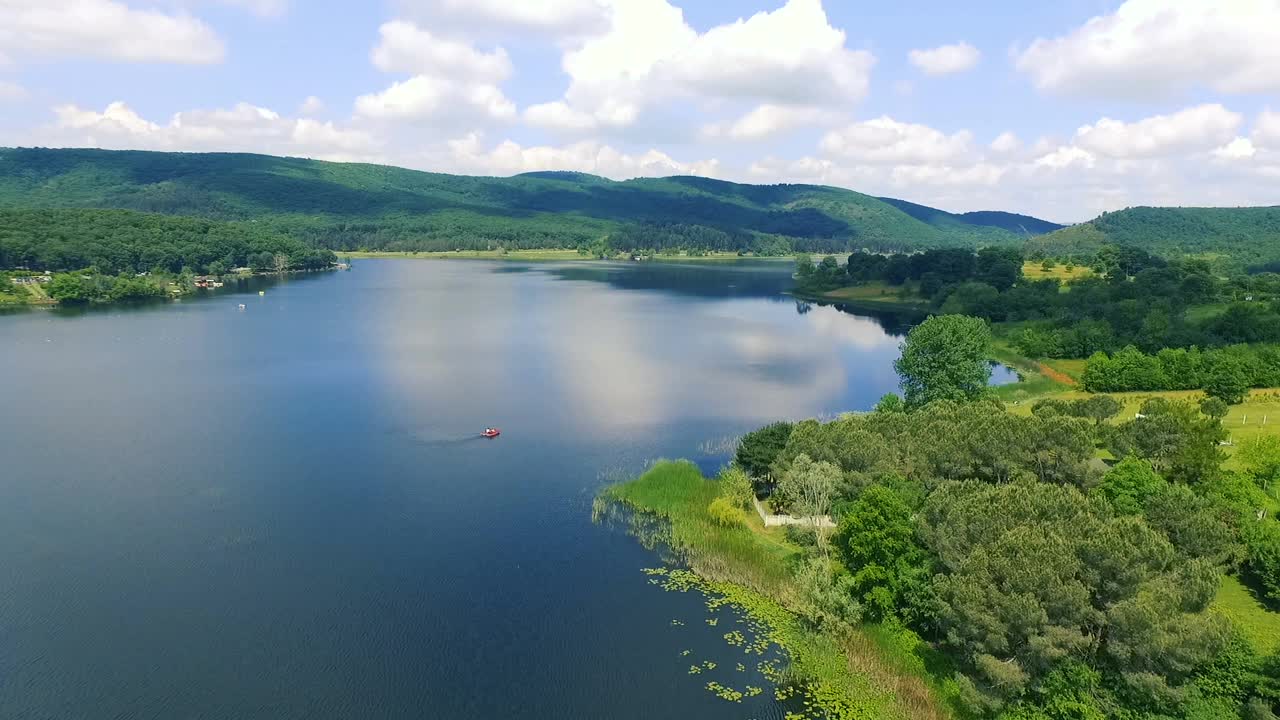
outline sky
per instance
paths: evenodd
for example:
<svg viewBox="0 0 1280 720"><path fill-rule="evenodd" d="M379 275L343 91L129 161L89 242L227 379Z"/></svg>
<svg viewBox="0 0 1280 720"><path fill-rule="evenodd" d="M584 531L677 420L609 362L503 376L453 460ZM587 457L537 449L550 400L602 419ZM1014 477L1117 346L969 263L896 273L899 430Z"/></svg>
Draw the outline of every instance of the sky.
<svg viewBox="0 0 1280 720"><path fill-rule="evenodd" d="M499 175L546 169L577 170L616 178L692 174L753 183L801 182L834 185L957 211L1000 209L1070 223L1132 205L1280 205L1280 0L1061 0L1057 2L778 0L0 0L0 145L263 153L393 165L440 172Z"/></svg>

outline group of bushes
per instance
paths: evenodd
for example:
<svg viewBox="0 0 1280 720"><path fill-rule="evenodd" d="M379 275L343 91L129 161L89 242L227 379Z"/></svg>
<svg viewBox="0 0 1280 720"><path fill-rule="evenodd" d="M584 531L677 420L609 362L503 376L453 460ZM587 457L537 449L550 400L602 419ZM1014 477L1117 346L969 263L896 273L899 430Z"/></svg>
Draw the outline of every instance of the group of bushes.
<svg viewBox="0 0 1280 720"><path fill-rule="evenodd" d="M813 622L849 625L873 621L899 626L936 644L961 670L938 681L942 691L964 714L1010 720L1263 718L1280 709L1280 656L1262 656L1209 607L1223 572L1239 572L1267 602L1280 609L1280 523L1257 515L1266 502L1262 488L1280 472L1280 446L1244 455L1247 473L1224 471L1221 420L1189 403L1155 399L1145 404L1139 417L1111 424L1121 405L1107 396L1039 403L1030 417L1014 416L997 402L933 402L913 410L888 402L882 410L828 422L775 423L743 437L732 470L722 474L723 505L746 508L748 481L776 507L806 515L824 482L832 489L827 509L839 524L833 532L818 534L795 580ZM1124 460L1108 470L1098 469L1094 456L1099 445Z"/></svg>
<svg viewBox="0 0 1280 720"><path fill-rule="evenodd" d="M1081 379L1084 388L1091 392L1113 392L1205 389L1211 395L1233 404L1238 403L1249 388L1272 387L1280 385L1280 348L1269 345L1237 345L1219 349L1167 348L1150 355L1130 346L1110 355L1100 350L1089 358Z"/></svg>

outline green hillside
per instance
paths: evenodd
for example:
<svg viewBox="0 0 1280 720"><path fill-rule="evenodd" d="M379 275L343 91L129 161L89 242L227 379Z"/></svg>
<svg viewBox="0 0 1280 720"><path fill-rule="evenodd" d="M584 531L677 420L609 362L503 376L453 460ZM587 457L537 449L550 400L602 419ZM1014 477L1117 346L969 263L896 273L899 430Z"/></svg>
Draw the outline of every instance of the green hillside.
<svg viewBox="0 0 1280 720"><path fill-rule="evenodd" d="M1163 257L1204 256L1213 259L1228 259L1238 265L1262 264L1280 259L1280 206L1270 207L1221 208L1170 208L1136 207L1105 214L1091 221L1062 229L1028 241L1028 251L1037 255L1067 257L1091 257L1105 244L1133 246Z"/></svg>
<svg viewBox="0 0 1280 720"><path fill-rule="evenodd" d="M459 176L364 164L348 164L244 154L207 154L88 150L0 149L0 208L112 208L231 221L252 221L265 229L331 249L406 250L476 249L500 245L510 248L577 247L607 240L616 249L680 247L767 252L919 249L930 247L969 247L1020 242L1024 235L993 223L973 222L934 209L937 220L925 220L879 198L837 188L805 185L746 185L696 177L675 177L618 182L581 173L539 172L504 178Z"/></svg>

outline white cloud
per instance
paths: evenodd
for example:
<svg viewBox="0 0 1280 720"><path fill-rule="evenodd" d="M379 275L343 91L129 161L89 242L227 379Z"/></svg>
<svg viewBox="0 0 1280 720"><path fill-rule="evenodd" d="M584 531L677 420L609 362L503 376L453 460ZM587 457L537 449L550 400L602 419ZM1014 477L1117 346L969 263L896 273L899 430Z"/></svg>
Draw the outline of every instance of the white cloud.
<svg viewBox="0 0 1280 720"><path fill-rule="evenodd" d="M771 12L763 12L731 24L715 27L695 40L675 57L665 59L663 69L703 97L710 96L756 99L800 104L830 102L839 104L859 100L867 93L869 73L875 59L866 51L850 51L844 47L845 33L829 24L820 0L789 0L783 7Z"/></svg>
<svg viewBox="0 0 1280 720"><path fill-rule="evenodd" d="M832 112L812 107L792 107L770 104L762 104L732 122L709 124L703 127L702 134L708 138L726 138L734 140L759 140L802 127L833 123L837 116Z"/></svg>
<svg viewBox="0 0 1280 720"><path fill-rule="evenodd" d="M1054 170L1072 167L1094 168L1096 161L1095 156L1089 152L1080 148L1072 146L1063 146L1037 158L1034 162L1034 166Z"/></svg>
<svg viewBox="0 0 1280 720"><path fill-rule="evenodd" d="M635 124L643 110L660 103L691 97L707 103L719 100L745 101L771 105L845 107L865 97L874 58L869 52L845 49L845 33L831 26L819 0L789 0L782 8L712 28L701 35L686 23L681 11L664 0L614 0L610 31L589 38L566 52L561 64L571 81L560 108L538 111L541 120L559 120L565 129L592 127L623 127Z"/></svg>
<svg viewBox="0 0 1280 720"><path fill-rule="evenodd" d="M1241 137L1237 137L1227 144L1213 151L1213 156L1221 160L1238 160L1250 158L1256 154L1256 150L1252 142L1247 138Z"/></svg>
<svg viewBox="0 0 1280 720"><path fill-rule="evenodd" d="M1023 144L1015 133L1007 131L998 136L990 143L989 148L997 154L1006 155L1016 152L1022 148Z"/></svg>
<svg viewBox="0 0 1280 720"><path fill-rule="evenodd" d="M516 117L516 105L504 95L499 85L512 71L510 59L501 47L489 53L479 50L469 43L437 36L409 22L393 21L380 26L380 41L371 52L372 63L382 71L410 73L414 76L395 83L380 92L361 95L355 101L355 115L365 118L395 121L428 121L458 127L478 122L505 121Z"/></svg>
<svg viewBox="0 0 1280 720"><path fill-rule="evenodd" d="M892 184L896 187L910 187L922 185L967 187L996 185L1010 169L1006 166L982 162L971 165L955 167L943 165L901 165L893 168L890 176Z"/></svg>
<svg viewBox="0 0 1280 720"><path fill-rule="evenodd" d="M307 97L299 107L299 113L303 115L313 115L321 113L325 108L325 103L318 97L313 95Z"/></svg>
<svg viewBox="0 0 1280 720"><path fill-rule="evenodd" d="M353 128L344 128L310 119L290 119L268 109L242 103L228 109L196 110L177 113L165 125L145 119L123 102L113 102L100 112L73 105L55 107L56 125L40 132L36 139L40 145L179 151L237 151L313 157L334 160L379 160L380 143L369 133Z"/></svg>
<svg viewBox="0 0 1280 720"><path fill-rule="evenodd" d="M1170 115L1157 115L1130 124L1107 118L1077 129L1074 144L1093 153L1114 158L1147 157L1207 150L1229 142L1242 122L1242 117L1218 104L1207 104L1186 109Z"/></svg>
<svg viewBox="0 0 1280 720"><path fill-rule="evenodd" d="M479 51L470 44L437 36L411 23L400 21L392 21L380 26L380 41L370 55L374 65L383 71L453 77L470 82L498 83L509 77L513 68L505 49L499 48L490 53Z"/></svg>
<svg viewBox="0 0 1280 720"><path fill-rule="evenodd" d="M25 99L28 95L26 89L19 84L7 81L0 80L0 102L6 102L19 101Z"/></svg>
<svg viewBox="0 0 1280 720"><path fill-rule="evenodd" d="M262 17L278 17L284 15L288 9L291 0L214 0L219 3L242 8Z"/></svg>
<svg viewBox="0 0 1280 720"><path fill-rule="evenodd" d="M1000 135L987 146L976 146L967 130L946 130L884 118L855 123L827 134L817 155L790 159L771 156L751 163L739 173L731 169L725 174L755 182L803 182L840 186L871 194L898 197L953 211L996 209L1023 212L1058 221L1083 221L1103 211L1134 205L1220 205L1275 204L1272 177L1280 177L1280 158L1257 145L1259 133L1270 133L1270 123L1280 119L1280 114L1257 119L1253 139L1238 136L1240 118L1219 107L1194 107L1182 112L1125 123L1099 121L1085 127L1085 132L1065 142L1045 138L1025 144L1011 132Z"/></svg>
<svg viewBox="0 0 1280 720"><path fill-rule="evenodd" d="M419 19L433 27L444 27L476 34L520 34L534 33L560 38L577 36L602 32L607 29L611 13L610 1L606 0L400 0L395 3L398 10L411 18Z"/></svg>
<svg viewBox="0 0 1280 720"><path fill-rule="evenodd" d="M1256 145L1280 150L1280 112L1265 110L1259 114L1253 125L1252 139Z"/></svg>
<svg viewBox="0 0 1280 720"><path fill-rule="evenodd" d="M554 130L584 131L596 128L599 122L596 116L575 110L562 101L556 101L529 106L524 113L525 122L536 127Z"/></svg>
<svg viewBox="0 0 1280 720"><path fill-rule="evenodd" d="M912 49L908 54L909 61L924 73L930 75L947 75L966 71L976 66L980 59L980 52L972 45L963 42L954 44L945 45L930 49Z"/></svg>
<svg viewBox="0 0 1280 720"><path fill-rule="evenodd" d="M950 135L924 125L900 122L886 116L854 124L826 133L821 142L822 151L839 158L864 164L933 164L952 163L963 160L972 153L972 134L964 130Z"/></svg>
<svg viewBox="0 0 1280 720"><path fill-rule="evenodd" d="M1018 69L1030 75L1034 84L1042 90L1079 95L1093 95L1127 99L1177 96L1202 86L1226 93L1259 93L1280 91L1280 0L1128 0L1113 13L1095 17L1069 34L1051 39L1039 38L1015 58Z"/></svg>
<svg viewBox="0 0 1280 720"><path fill-rule="evenodd" d="M496 86L484 84L461 84L450 80L424 75L419 75L404 81L395 83L382 92L359 96L355 102L356 114L362 117L381 120L428 120L438 122L469 122L513 119L516 115L516 107Z"/></svg>
<svg viewBox="0 0 1280 720"><path fill-rule="evenodd" d="M221 62L225 53L223 43L213 30L197 19L185 14L168 14L153 10L136 10L114 0L42 0L38 2L3 0L0 4L0 54L16 58L38 57L47 58L79 57L129 62L151 62L205 64Z"/></svg>
<svg viewBox="0 0 1280 720"><path fill-rule="evenodd" d="M489 150L484 149L480 135L474 133L448 143L453 167L467 172L504 175L540 170L569 170L589 173L620 179L645 176L693 175L714 176L718 174L719 162L714 159L691 162L677 161L666 154L652 149L638 155L628 154L607 145L592 141L583 141L560 147L546 146L524 147L508 139Z"/></svg>

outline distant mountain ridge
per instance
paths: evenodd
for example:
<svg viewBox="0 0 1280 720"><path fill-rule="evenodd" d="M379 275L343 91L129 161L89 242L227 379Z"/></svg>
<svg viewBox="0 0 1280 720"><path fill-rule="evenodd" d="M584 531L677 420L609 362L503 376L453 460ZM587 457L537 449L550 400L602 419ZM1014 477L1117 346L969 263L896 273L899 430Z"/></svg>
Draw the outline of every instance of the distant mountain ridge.
<svg viewBox="0 0 1280 720"><path fill-rule="evenodd" d="M1061 227L1035 218L996 212L958 214L833 187L808 185L750 185L690 176L615 181L586 173L543 171L502 178L450 175L377 165L336 163L250 154L38 149L0 149L0 208L114 208L229 221L252 221L318 246L336 249L428 250L495 247L575 247L604 242L623 249L686 246L717 250L754 250L763 252L872 250L906 251L934 247L969 247L1019 243L1035 233Z"/></svg>
<svg viewBox="0 0 1280 720"><path fill-rule="evenodd" d="M1028 238L1062 229L1064 225L1025 215L1000 211L977 211L955 214L930 207L893 198L879 197L880 200L896 207L914 218L935 226L943 226L955 224L996 227Z"/></svg>

